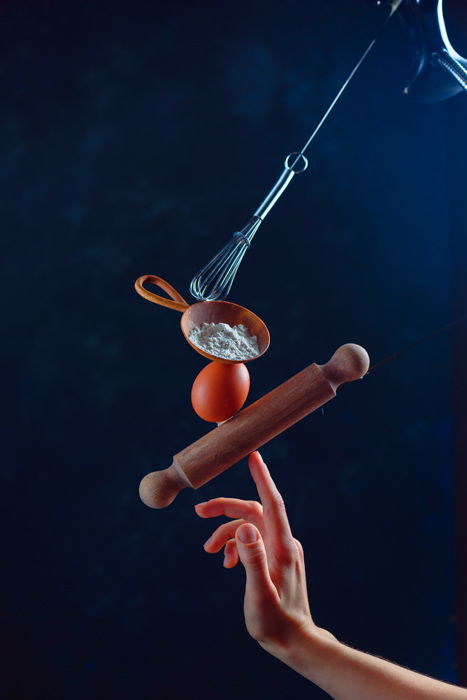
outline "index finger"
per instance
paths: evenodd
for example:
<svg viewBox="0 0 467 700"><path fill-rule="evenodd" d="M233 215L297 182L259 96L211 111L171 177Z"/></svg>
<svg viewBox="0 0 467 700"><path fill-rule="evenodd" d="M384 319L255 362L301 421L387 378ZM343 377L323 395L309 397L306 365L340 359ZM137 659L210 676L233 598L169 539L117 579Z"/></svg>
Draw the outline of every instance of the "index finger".
<svg viewBox="0 0 467 700"><path fill-rule="evenodd" d="M295 547L294 541L287 515L284 501L273 480L266 465L263 460L259 452L255 451L249 456L248 463L251 474L255 482L261 502L263 506L263 515L266 532L271 533L273 542L278 544L282 550Z"/></svg>

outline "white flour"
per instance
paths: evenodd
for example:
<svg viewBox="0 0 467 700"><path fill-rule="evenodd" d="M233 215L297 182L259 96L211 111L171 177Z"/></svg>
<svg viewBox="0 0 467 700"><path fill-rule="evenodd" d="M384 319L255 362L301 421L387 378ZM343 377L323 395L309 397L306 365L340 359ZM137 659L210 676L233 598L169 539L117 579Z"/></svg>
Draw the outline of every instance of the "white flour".
<svg viewBox="0 0 467 700"><path fill-rule="evenodd" d="M225 323L204 323L199 326L192 329L189 333L189 339L194 345L208 353L224 359L241 361L255 357L259 352L257 337L250 334L247 328L243 325L231 326Z"/></svg>

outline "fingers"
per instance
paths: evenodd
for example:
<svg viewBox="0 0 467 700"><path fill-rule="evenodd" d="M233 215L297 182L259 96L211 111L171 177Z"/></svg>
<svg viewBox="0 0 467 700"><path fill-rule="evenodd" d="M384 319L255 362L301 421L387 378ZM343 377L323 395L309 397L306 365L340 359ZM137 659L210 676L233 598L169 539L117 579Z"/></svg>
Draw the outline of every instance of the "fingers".
<svg viewBox="0 0 467 700"><path fill-rule="evenodd" d="M231 539L235 540L235 534L238 527L246 522L244 519L238 519L225 523L218 527L204 544L205 551L212 553L218 553Z"/></svg>
<svg viewBox="0 0 467 700"><path fill-rule="evenodd" d="M235 537L239 526L248 522L253 523L260 531L264 529L261 504L255 501L247 501L231 498L217 498L196 505L195 510L200 517L207 518L223 515L237 519L220 525L205 543L203 548L210 553L218 553L225 545L224 556L224 567L231 568L237 565L239 558Z"/></svg>
<svg viewBox="0 0 467 700"><path fill-rule="evenodd" d="M256 600L262 599L266 596L278 597L277 591L271 579L268 568L266 550L259 530L253 525L249 523L245 523L237 529L235 537L236 544L239 557L246 571L246 575L247 579L246 583L245 600L252 602Z"/></svg>
<svg viewBox="0 0 467 700"><path fill-rule="evenodd" d="M222 498L222 497L198 504L195 507L196 513L203 518L209 518L223 515L233 518L240 518L251 522L261 530L263 527L263 509L260 503L256 501L248 501L232 498Z"/></svg>
<svg viewBox="0 0 467 700"><path fill-rule="evenodd" d="M271 540L276 543L280 552L284 557L288 554L295 555L296 547L287 516L284 502L260 454L256 451L251 454L248 461L249 468L256 485L261 501L263 508L263 517L265 529L271 536Z"/></svg>
<svg viewBox="0 0 467 700"><path fill-rule="evenodd" d="M227 541L224 552L224 562L223 564L225 568L232 568L236 566L239 560L238 550L235 538L234 538Z"/></svg>

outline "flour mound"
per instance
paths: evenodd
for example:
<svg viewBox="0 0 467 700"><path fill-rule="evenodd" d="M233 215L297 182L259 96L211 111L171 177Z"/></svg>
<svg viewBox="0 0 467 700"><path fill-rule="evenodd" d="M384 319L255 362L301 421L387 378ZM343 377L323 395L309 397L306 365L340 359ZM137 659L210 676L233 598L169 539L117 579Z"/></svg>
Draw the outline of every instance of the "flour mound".
<svg viewBox="0 0 467 700"><path fill-rule="evenodd" d="M201 325L194 328L189 332L189 338L192 343L204 351L219 358L231 360L241 361L253 358L259 354L259 350L257 337L250 334L246 326L242 325L231 326L225 323L202 323Z"/></svg>

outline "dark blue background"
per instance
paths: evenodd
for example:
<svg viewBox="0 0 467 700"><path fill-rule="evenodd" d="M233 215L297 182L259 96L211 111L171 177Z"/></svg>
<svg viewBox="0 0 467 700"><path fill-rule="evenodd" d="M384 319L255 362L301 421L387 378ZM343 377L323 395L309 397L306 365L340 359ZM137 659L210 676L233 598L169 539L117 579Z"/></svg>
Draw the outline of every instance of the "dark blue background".
<svg viewBox="0 0 467 700"><path fill-rule="evenodd" d="M385 11L363 2L116 2L29 2L4 4L0 12L2 103L0 113L4 395L2 482L2 625L5 696L11 700L100 699L322 698L324 694L267 655L247 636L242 615L243 570L223 571L221 556L209 557L201 548L213 525L194 516L193 504L218 495L255 497L244 461L196 492L184 491L166 511L150 511L139 502L137 488L143 474L170 465L172 455L211 428L192 413L189 398L191 383L204 362L182 339L177 314L144 302L133 292L133 279L147 272L165 277L188 298L189 279L250 216L279 175L285 155L302 144L381 22ZM310 171L296 179L260 229L238 275L229 300L251 307L268 323L273 341L266 356L251 366L253 400L314 360L325 363L342 342L360 342L375 362L453 317L453 223L462 204L451 197L451 182L465 175L452 156L458 139L452 126L467 109L464 96L434 106L411 103L401 92L410 72L412 48L400 24L393 20L310 150ZM405 355L356 384L342 389L336 400L261 450L285 498L293 530L305 547L312 608L317 622L346 642L437 677L455 682L456 649L453 618L451 340L446 334ZM465 43L467 23L452 28Z"/></svg>

